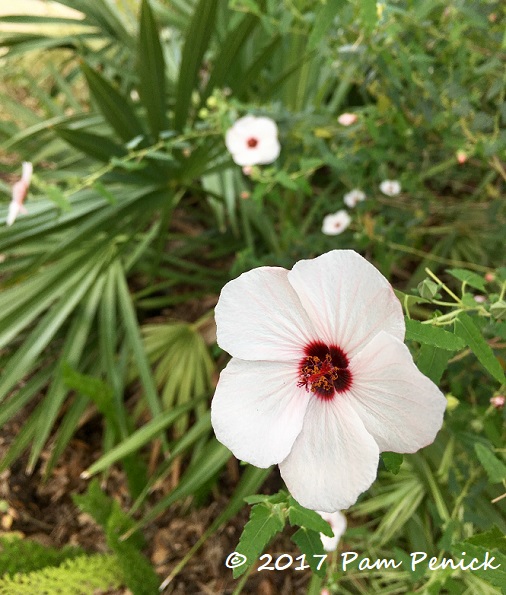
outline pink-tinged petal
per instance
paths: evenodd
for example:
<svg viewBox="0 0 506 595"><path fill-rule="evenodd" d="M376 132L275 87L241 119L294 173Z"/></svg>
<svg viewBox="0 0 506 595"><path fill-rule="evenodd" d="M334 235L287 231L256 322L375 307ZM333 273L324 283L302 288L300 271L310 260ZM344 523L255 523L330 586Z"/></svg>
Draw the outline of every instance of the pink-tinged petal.
<svg viewBox="0 0 506 595"><path fill-rule="evenodd" d="M304 416L308 403L308 395L304 389L297 387L297 363L265 362L251 362L233 358L222 372L211 406L211 420L217 439L230 449L237 458L261 468L266 468L285 459L302 427Z"/></svg>
<svg viewBox="0 0 506 595"><path fill-rule="evenodd" d="M16 203L20 205L22 204L27 194L28 190L28 185L22 179L13 184L12 191L12 202Z"/></svg>
<svg viewBox="0 0 506 595"><path fill-rule="evenodd" d="M27 188L30 185L33 172L33 166L31 162L22 162L22 181L26 184Z"/></svg>
<svg viewBox="0 0 506 595"><path fill-rule="evenodd" d="M340 539L346 530L347 524L346 517L342 512L338 511L332 513L328 513L320 511L315 511L320 514L325 521L329 523L333 531L334 535L333 537L329 537L322 533L320 533L320 538L325 551L330 552L336 550Z"/></svg>
<svg viewBox="0 0 506 595"><path fill-rule="evenodd" d="M373 438L366 430L362 422L346 398L339 398L327 401L311 397L304 419L303 429L296 439L289 455L279 466L283 478L291 494L301 505L314 510L330 512L347 508L355 503L359 495L370 486L376 477L379 458L379 449Z"/></svg>
<svg viewBox="0 0 506 595"><path fill-rule="evenodd" d="M442 425L444 412L447 404L445 397L434 383L421 373L415 365L408 349L402 342L382 331L351 360L350 366L353 377L353 384L345 397L359 416L369 433L374 437L381 451L390 451L404 453L414 452L433 442Z"/></svg>
<svg viewBox="0 0 506 595"><path fill-rule="evenodd" d="M377 334L383 330L402 340L404 339L405 327L401 304L396 297L390 284L377 269L353 250L334 250L311 260L299 261L288 274L288 280L297 293L307 313L318 331L320 340L338 345L350 358Z"/></svg>
<svg viewBox="0 0 506 595"><path fill-rule="evenodd" d="M286 270L278 267L261 267L242 274L236 279L226 284L222 290L215 311L217 327L217 341L220 347L235 357L247 360L292 361L299 362L303 355L304 346L316 338L309 319L290 283L288 283Z"/></svg>

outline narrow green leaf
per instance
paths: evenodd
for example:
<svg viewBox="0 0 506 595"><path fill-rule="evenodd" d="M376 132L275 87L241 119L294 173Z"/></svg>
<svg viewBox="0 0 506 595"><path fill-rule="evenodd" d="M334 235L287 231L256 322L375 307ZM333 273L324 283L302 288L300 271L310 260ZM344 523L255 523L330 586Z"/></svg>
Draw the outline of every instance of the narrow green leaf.
<svg viewBox="0 0 506 595"><path fill-rule="evenodd" d="M461 281L466 283L471 286L482 291L485 291L485 282L483 278L477 274L471 271L464 269L454 268L456 269L448 269L446 272L453 276L455 278Z"/></svg>
<svg viewBox="0 0 506 595"><path fill-rule="evenodd" d="M278 510L277 505L271 506L267 506L263 504L257 504L252 507L249 520L245 526L236 549L238 553L246 557L247 562L240 566L234 568L233 573L234 578L241 576L251 565L255 563L267 545L277 533L283 530L284 526L284 521Z"/></svg>
<svg viewBox="0 0 506 595"><path fill-rule="evenodd" d="M116 274L117 290L119 309L122 314L125 329L129 344L134 354L140 377L145 393L147 403L151 412L154 417L161 413L162 409L146 353L143 346L139 328L135 312L128 289L124 273L119 262L116 261L114 269Z"/></svg>
<svg viewBox="0 0 506 595"><path fill-rule="evenodd" d="M220 45L220 50L214 61L213 68L207 85L202 97L202 102L210 95L215 87L223 87L226 85L233 89L234 82L240 81L241 77L232 77L230 73L233 66L239 64L238 56L241 50L245 45L259 21L256 15L249 13L244 16L235 28L228 35Z"/></svg>
<svg viewBox="0 0 506 595"><path fill-rule="evenodd" d="M103 162L108 162L113 156L118 157L122 157L128 153L124 148L117 144L108 137L85 132L81 130L72 130L60 127L55 127L54 129L57 135L69 144L80 151L93 158Z"/></svg>
<svg viewBox="0 0 506 595"><path fill-rule="evenodd" d="M505 376L501 365L494 355L493 351L486 341L471 317L465 313L460 313L455 323L455 331L467 344L483 366L499 383L503 384L505 381Z"/></svg>
<svg viewBox="0 0 506 595"><path fill-rule="evenodd" d="M212 33L215 29L214 24L218 0L200 0L196 6L187 34L183 50L179 74L174 119L174 125L177 130L182 130L187 120L193 90L198 87L198 78L203 58L208 46Z"/></svg>
<svg viewBox="0 0 506 595"><path fill-rule="evenodd" d="M139 91L142 102L146 108L149 124L154 137L158 138L160 132L167 128L166 107L166 86L165 63L159 36L155 20L148 0L142 0L141 8L138 55L138 69L140 82Z"/></svg>
<svg viewBox="0 0 506 595"><path fill-rule="evenodd" d="M422 344L419 353L417 361L417 366L421 372L431 379L434 383L439 384L443 373L446 368L451 355L449 350L439 348L432 345Z"/></svg>
<svg viewBox="0 0 506 595"><path fill-rule="evenodd" d="M476 443L474 447L477 456L485 470L491 483L500 483L506 480L506 465L498 458L495 455L492 451L480 443Z"/></svg>
<svg viewBox="0 0 506 595"><path fill-rule="evenodd" d="M128 141L135 137L144 133L142 126L128 101L101 75L85 63L81 63L81 68L86 78L92 96L106 120L122 140Z"/></svg>
<svg viewBox="0 0 506 595"><path fill-rule="evenodd" d="M313 50L324 37L327 32L333 25L334 19L342 7L346 4L346 0L326 0L325 4L317 11L313 28L309 36L308 45L308 50Z"/></svg>
<svg viewBox="0 0 506 595"><path fill-rule="evenodd" d="M305 555L305 561L311 568L314 573L321 577L325 577L327 570L327 565L326 561L322 562L327 556L326 552L325 552L318 532L302 527L290 538L299 547L301 552Z"/></svg>
<svg viewBox="0 0 506 595"><path fill-rule="evenodd" d="M422 323L416 320L405 317L406 329L406 339L416 341L422 344L428 344L443 349L454 351L460 350L464 348L466 344L460 337L441 328Z"/></svg>
<svg viewBox="0 0 506 595"><path fill-rule="evenodd" d="M142 427L100 458L83 473L88 477L106 469L119 460L143 447L147 443L154 439L177 419L195 406L195 402L190 402L160 414Z"/></svg>

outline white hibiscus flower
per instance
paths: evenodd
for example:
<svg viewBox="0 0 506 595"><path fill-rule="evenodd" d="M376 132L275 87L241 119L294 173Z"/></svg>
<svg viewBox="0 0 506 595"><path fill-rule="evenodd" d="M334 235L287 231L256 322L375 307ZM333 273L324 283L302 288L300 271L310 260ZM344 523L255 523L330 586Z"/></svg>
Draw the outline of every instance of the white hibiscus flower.
<svg viewBox="0 0 506 595"><path fill-rule="evenodd" d="M350 208L354 208L358 202L363 202L366 198L366 194L362 190L358 189L354 189L344 195L343 199L345 204Z"/></svg>
<svg viewBox="0 0 506 595"><path fill-rule="evenodd" d="M221 374L211 407L212 422L216 437L239 458L263 469L277 463L288 489L301 505L314 510L332 512L348 508L375 481L380 451L414 452L433 441L442 424L446 400L435 384L419 372L404 342L405 325L401 306L387 280L369 263L353 250L334 250L312 260L301 260L289 271L279 267L262 267L249 271L224 286L216 307L217 341L233 357Z"/></svg>
<svg viewBox="0 0 506 595"><path fill-rule="evenodd" d="M345 533L347 525L346 517L342 512L338 511L332 513L328 513L320 511L317 511L330 526L333 531L334 535L333 537L329 537L322 533L319 534L325 551L330 552L335 551L342 536Z"/></svg>
<svg viewBox="0 0 506 595"><path fill-rule="evenodd" d="M335 213L327 215L324 218L322 224L322 233L329 235L337 235L341 233L347 229L351 222L351 218L348 213L344 210L340 210Z"/></svg>
<svg viewBox="0 0 506 595"><path fill-rule="evenodd" d="M388 196L394 196L398 195L401 191L401 185L399 181L395 180L384 180L379 186L382 193Z"/></svg>
<svg viewBox="0 0 506 595"><path fill-rule="evenodd" d="M272 163L276 160L280 152L280 145L278 139L278 132L276 124L272 119L265 117L257 117L249 115L236 121L232 127L227 130L225 138L226 147L231 154L235 163L241 166L249 166Z"/></svg>

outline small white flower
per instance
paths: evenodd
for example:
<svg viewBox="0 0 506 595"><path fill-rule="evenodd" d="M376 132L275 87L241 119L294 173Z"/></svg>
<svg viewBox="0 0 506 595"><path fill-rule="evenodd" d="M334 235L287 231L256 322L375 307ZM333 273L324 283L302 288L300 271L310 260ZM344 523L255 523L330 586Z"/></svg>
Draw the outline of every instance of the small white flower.
<svg viewBox="0 0 506 595"><path fill-rule="evenodd" d="M31 162L22 162L22 175L20 180L13 185L12 190L12 198L10 203L6 222L7 226L11 226L14 222L20 213L26 214L27 211L23 204L29 188L33 171L33 167Z"/></svg>
<svg viewBox="0 0 506 595"><path fill-rule="evenodd" d="M346 532L347 523L345 515L341 511L336 511L332 513L328 513L316 510L325 521L328 522L334 533L334 537L330 537L320 532L320 537L325 551L330 552L335 551L342 536Z"/></svg>
<svg viewBox="0 0 506 595"><path fill-rule="evenodd" d="M329 235L336 235L340 234L347 229L351 222L351 216L344 210L340 210L335 213L327 215L324 217L322 225L322 233Z"/></svg>
<svg viewBox="0 0 506 595"><path fill-rule="evenodd" d="M401 185L399 181L395 180L384 180L379 186L382 193L388 196L394 196L398 195L401 191Z"/></svg>
<svg viewBox="0 0 506 595"><path fill-rule="evenodd" d="M441 427L447 401L437 386L417 369L408 348L404 345L405 325L402 308L391 286L379 271L356 252L349 250L334 250L311 260L298 261L290 271L279 267L259 267L225 284L216 307L217 343L233 357L221 374L211 406L211 420L217 439L231 450L236 457L264 469L278 463L282 477L294 498L304 507L326 512L348 509L376 478L380 451L412 453L431 443Z"/></svg>
<svg viewBox="0 0 506 595"><path fill-rule="evenodd" d="M338 122L343 126L349 126L353 124L358 120L358 116L356 114L350 113L342 113L338 118Z"/></svg>
<svg viewBox="0 0 506 595"><path fill-rule="evenodd" d="M276 160L280 152L280 145L278 139L278 132L276 123L272 119L265 117L257 117L249 115L236 121L232 127L227 130L225 138L226 147L231 154L235 163L241 166L249 166L272 163Z"/></svg>
<svg viewBox="0 0 506 595"><path fill-rule="evenodd" d="M344 195L343 199L345 204L350 208L354 208L358 202L362 202L366 199L366 195L362 190L358 189L354 189Z"/></svg>

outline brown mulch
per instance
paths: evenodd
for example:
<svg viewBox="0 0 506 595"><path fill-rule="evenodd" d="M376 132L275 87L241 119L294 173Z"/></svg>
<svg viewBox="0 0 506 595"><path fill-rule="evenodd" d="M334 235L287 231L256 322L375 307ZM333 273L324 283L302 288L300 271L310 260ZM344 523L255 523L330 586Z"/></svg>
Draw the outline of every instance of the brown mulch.
<svg viewBox="0 0 506 595"><path fill-rule="evenodd" d="M0 512L0 534L14 532L28 539L33 539L46 546L59 547L66 545L77 545L89 552L106 552L107 548L103 532L90 516L80 512L73 503L70 494L86 492L88 482L79 476L100 454L100 433L99 422L96 418L83 427L72 441L49 478L43 482L44 465L50 455L49 451L43 453L42 461L31 475L26 474L27 456L21 457L0 476L0 497L8 506L6 512ZM224 508L232 491L237 470L232 466L223 473L212 500L198 509L189 501L172 506L159 518L144 528L144 532L148 545L145 553L162 580L166 578ZM167 595L231 595L239 582L232 578L232 571L224 566L227 555L234 551L249 513L246 506L234 519L209 538L163 592ZM306 592L310 576L308 571L296 571L292 569L281 571L252 572L241 593L265 595L301 595ZM103 488L127 510L131 503L124 474L117 468L111 468ZM0 429L0 459L22 426L23 420L18 417ZM275 540L267 551L274 556L288 552L295 558L299 553L286 532ZM262 492L267 493L276 492L282 485L277 471L272 474ZM130 595L128 588L93 595Z"/></svg>

